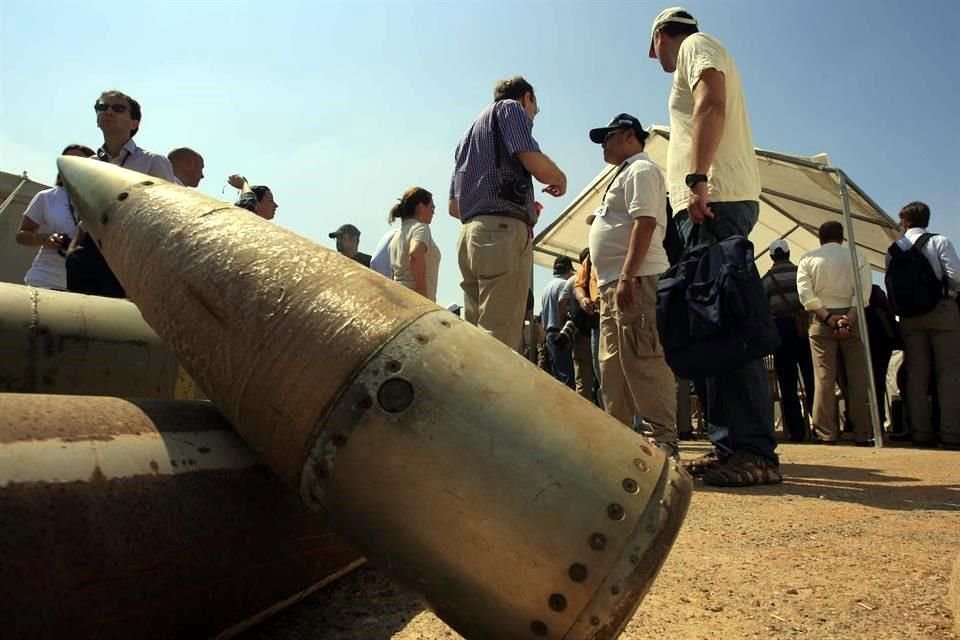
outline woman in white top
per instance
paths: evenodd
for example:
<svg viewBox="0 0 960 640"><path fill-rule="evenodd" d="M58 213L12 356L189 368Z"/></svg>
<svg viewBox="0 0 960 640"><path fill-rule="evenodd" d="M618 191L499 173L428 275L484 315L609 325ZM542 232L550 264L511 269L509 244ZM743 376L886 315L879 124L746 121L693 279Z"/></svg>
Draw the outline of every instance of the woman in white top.
<svg viewBox="0 0 960 640"><path fill-rule="evenodd" d="M58 173L55 187L37 193L28 206L16 235L16 243L27 246L39 246L40 248L24 279L25 284L32 287L66 290L66 277L64 253L75 235L78 219L72 207L66 190ZM73 144L65 148L61 154L88 158L96 154L93 150L83 145Z"/></svg>
<svg viewBox="0 0 960 640"><path fill-rule="evenodd" d="M401 199L390 211L389 218L391 224L396 218L402 221L399 229L390 244L390 261L394 280L436 302L437 281L441 254L432 237L429 226L434 216L435 206L431 192L419 187L414 187L406 191Z"/></svg>

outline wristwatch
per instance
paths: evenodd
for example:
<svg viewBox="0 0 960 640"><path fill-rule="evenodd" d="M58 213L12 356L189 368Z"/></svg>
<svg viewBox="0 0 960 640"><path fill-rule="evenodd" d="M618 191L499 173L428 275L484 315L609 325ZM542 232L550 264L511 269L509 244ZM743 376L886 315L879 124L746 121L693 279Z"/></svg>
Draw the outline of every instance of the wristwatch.
<svg viewBox="0 0 960 640"><path fill-rule="evenodd" d="M696 185L701 182L707 182L709 177L705 174L698 174L692 173L685 176L685 182L688 188L692 189Z"/></svg>
<svg viewBox="0 0 960 640"><path fill-rule="evenodd" d="M631 278L626 273L622 272L621 272L618 279L622 282L626 282L630 280Z"/></svg>

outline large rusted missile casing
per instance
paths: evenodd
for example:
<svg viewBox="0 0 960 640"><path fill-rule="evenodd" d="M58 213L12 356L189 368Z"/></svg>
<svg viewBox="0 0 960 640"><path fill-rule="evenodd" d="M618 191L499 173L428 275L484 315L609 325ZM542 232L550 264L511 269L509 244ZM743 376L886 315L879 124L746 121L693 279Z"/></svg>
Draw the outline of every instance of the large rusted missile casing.
<svg viewBox="0 0 960 640"><path fill-rule="evenodd" d="M174 354L146 324L136 306L129 301L63 292L0 282L0 392L56 393L166 399L200 399L199 395L181 369Z"/></svg>
<svg viewBox="0 0 960 640"><path fill-rule="evenodd" d="M309 512L240 439L210 403L30 394L0 394L0 616L3 638L196 638L229 636L312 591L362 562L358 553L330 528L323 516Z"/></svg>
<svg viewBox="0 0 960 640"><path fill-rule="evenodd" d="M410 291L341 256L245 212L169 184L100 163L62 157L59 167L75 204L131 299L242 435L312 507L330 511L334 524L369 558L423 596L440 617L468 638L614 638L626 625L666 557L689 504L691 480L657 448L541 372L495 340Z"/></svg>

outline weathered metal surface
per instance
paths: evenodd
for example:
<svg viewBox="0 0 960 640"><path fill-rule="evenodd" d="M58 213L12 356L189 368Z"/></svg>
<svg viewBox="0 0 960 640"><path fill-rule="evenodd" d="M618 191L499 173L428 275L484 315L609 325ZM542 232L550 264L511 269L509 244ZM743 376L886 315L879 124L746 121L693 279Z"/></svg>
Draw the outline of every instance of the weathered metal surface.
<svg viewBox="0 0 960 640"><path fill-rule="evenodd" d="M615 638L635 610L665 558L685 514L691 490L691 480L651 444L541 372L495 340L410 291L345 258L247 213L178 187L97 162L62 157L58 165L81 215L133 301L240 433L311 507L329 509L339 530L394 577L423 595L439 616L468 638Z"/></svg>
<svg viewBox="0 0 960 640"><path fill-rule="evenodd" d="M309 512L240 439L210 403L30 394L0 394L0 616L3 638L196 638L233 634L281 605L289 604L361 562L359 554L331 530L323 516Z"/></svg>
<svg viewBox="0 0 960 640"><path fill-rule="evenodd" d="M135 305L127 301L0 283L0 392L52 393L174 399L198 399L202 396L179 366L176 357L144 321Z"/></svg>

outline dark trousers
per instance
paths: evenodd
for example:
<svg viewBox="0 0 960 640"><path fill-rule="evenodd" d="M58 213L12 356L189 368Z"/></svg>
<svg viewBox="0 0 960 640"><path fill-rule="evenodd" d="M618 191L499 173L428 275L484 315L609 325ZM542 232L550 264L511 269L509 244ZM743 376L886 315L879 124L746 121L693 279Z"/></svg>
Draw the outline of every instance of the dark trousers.
<svg viewBox="0 0 960 640"><path fill-rule="evenodd" d="M66 256L65 265L67 280L67 290L71 292L98 296L118 298L126 298L126 292L111 270L92 237L88 233L82 240L78 242L78 246Z"/></svg>
<svg viewBox="0 0 960 640"><path fill-rule="evenodd" d="M757 359L727 372L723 375L694 382L706 410L710 438L721 455L727 455L742 450L762 457L774 464L779 464L773 430L773 409L763 359ZM715 242L734 235L748 236L759 217L759 203L755 201L713 202L710 207L715 216L698 226L696 243ZM675 217L683 238L688 242L694 225L684 208Z"/></svg>
<svg viewBox="0 0 960 640"><path fill-rule="evenodd" d="M782 402L784 425L791 441L799 442L804 440L807 429L803 417L798 392L799 371L803 378L805 407L808 415L811 413L814 390L813 366L808 336L799 334L796 320L793 316L775 319L782 343L774 355L774 361Z"/></svg>

